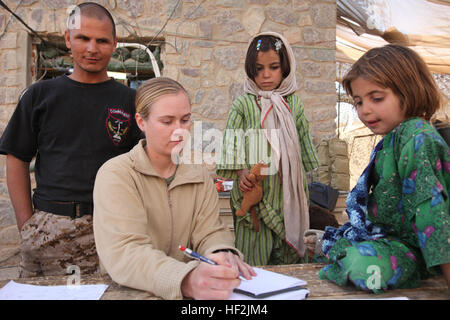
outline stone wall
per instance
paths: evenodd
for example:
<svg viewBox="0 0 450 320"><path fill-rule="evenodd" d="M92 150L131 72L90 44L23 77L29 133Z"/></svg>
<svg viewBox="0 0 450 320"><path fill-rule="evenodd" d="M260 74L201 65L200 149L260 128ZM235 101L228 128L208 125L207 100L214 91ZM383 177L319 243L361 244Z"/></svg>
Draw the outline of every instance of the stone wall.
<svg viewBox="0 0 450 320"><path fill-rule="evenodd" d="M155 38L153 43L161 45L161 59L165 65L162 74L180 81L190 91L194 121L202 121L203 130L210 128L221 130L225 128L227 114L233 100L243 92L245 54L249 38L260 31L275 31L283 34L293 46L297 62L298 94L304 102L306 114L311 123L311 132L315 142L335 136L335 40L336 6L335 0L148 0L101 0L97 2L109 8L115 19L119 38L136 42L136 37ZM19 95L32 81L35 72L32 60L31 38L23 25L2 8L0 14L0 134L2 133L17 103ZM5 0L4 2L32 28L43 36L63 36L69 6L83 1L69 0ZM11 230L15 222L8 196L5 177L5 156L0 156L0 245L16 243L18 238Z"/></svg>

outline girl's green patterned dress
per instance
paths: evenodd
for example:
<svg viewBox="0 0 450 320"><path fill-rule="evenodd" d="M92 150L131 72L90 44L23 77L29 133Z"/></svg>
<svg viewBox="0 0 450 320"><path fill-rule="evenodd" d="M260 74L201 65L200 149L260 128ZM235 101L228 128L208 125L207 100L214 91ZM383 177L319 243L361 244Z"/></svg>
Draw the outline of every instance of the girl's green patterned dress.
<svg viewBox="0 0 450 320"><path fill-rule="evenodd" d="M450 177L450 148L433 127L427 122L416 117L405 121L384 137L381 150L376 153L374 166L369 175L369 189L366 214L366 227L372 223L378 227L377 234L358 229L358 215L353 215L349 212L350 222L339 229L327 227L323 248L331 264L323 268L319 273L320 279L328 279L339 285L345 285L349 280L362 290L371 290L377 294L389 288L403 288L418 287L420 279L436 272L441 264L450 263L450 226L449 199ZM358 232L365 235L357 237Z"/></svg>
<svg viewBox="0 0 450 320"><path fill-rule="evenodd" d="M283 215L283 192L280 177L277 173L268 176L262 181L263 195L262 200L256 205L260 224L260 232L255 232L250 215L238 217L234 214L240 207L243 195L238 186L239 179L235 171L248 168L262 160L266 162L270 156L271 152L270 146L261 131L261 112L256 96L249 94L244 94L235 100L229 112L220 160L217 166L217 175L226 178L231 178L235 180L231 195L230 203L233 214L236 240L236 247L245 255L245 261L251 265L286 264L298 263L302 260L296 253L285 241L285 231ZM304 114L304 110L299 98L294 95L288 95L285 99L291 111L298 133L304 172L312 170L318 167L318 159L310 137L309 124ZM308 192L306 177L303 182L306 192Z"/></svg>

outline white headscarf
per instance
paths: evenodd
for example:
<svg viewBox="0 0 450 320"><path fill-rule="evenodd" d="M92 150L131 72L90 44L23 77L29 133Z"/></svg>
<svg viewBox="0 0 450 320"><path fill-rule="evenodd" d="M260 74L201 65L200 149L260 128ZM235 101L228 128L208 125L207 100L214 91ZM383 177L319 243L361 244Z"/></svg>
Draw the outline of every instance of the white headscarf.
<svg viewBox="0 0 450 320"><path fill-rule="evenodd" d="M264 129L278 129L278 135L274 136L266 132L271 130L263 130L265 136L272 148L272 151L275 155L278 169L281 160L281 166L283 190L283 202L284 222L286 233L286 240L289 245L295 249L300 256L303 256L306 248L303 239L303 235L305 230L309 229L309 210L306 195L304 188L304 181L300 146L296 126L290 110L283 97L294 93L297 89L297 84L295 75L296 69L295 57L291 47L287 40L280 34L273 32L263 32L252 38L250 42L255 38L262 35L269 35L277 37L283 42L288 54L290 65L290 72L288 76L282 80L280 86L272 91L264 91L259 88L253 80L247 77L244 83L244 91L251 94L261 97L261 127ZM276 137L280 141L273 141Z"/></svg>

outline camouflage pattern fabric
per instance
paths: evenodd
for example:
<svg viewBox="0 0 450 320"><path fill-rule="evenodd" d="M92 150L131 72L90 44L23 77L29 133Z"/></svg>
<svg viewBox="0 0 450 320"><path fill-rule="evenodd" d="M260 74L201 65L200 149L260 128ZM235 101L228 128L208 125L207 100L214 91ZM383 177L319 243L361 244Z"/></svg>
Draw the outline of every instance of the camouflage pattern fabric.
<svg viewBox="0 0 450 320"><path fill-rule="evenodd" d="M73 219L69 217L57 215L37 210L35 210L33 216L27 220L20 231L21 237L21 261L19 265L19 277L23 278L27 277L57 275L66 275L68 268L73 269L78 267L81 275L91 274L99 272L99 259L96 251L93 230L93 219L92 215L85 215L79 218Z"/></svg>

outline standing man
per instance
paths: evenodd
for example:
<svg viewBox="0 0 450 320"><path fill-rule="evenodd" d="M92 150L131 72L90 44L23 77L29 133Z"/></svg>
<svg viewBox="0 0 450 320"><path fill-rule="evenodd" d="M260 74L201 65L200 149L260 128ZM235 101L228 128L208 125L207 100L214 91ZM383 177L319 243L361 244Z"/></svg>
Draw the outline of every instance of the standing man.
<svg viewBox="0 0 450 320"><path fill-rule="evenodd" d="M99 264L95 246L92 226L93 200L92 194L96 173L100 166L110 158L129 151L139 140L140 132L134 120L135 108L135 91L109 78L107 74L107 66L116 47L117 40L113 18L103 6L90 2L76 6L70 15L65 36L66 45L72 52L74 63L73 73L33 84L27 90L21 99L0 141L0 154L7 154L7 184L21 237L21 261L19 267L20 277L51 275L61 275L78 267L81 274L97 272ZM36 156L35 172L36 186L32 198L29 170L29 163Z"/></svg>

